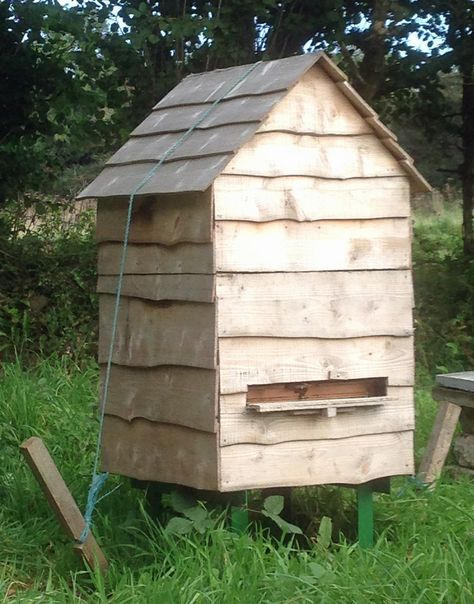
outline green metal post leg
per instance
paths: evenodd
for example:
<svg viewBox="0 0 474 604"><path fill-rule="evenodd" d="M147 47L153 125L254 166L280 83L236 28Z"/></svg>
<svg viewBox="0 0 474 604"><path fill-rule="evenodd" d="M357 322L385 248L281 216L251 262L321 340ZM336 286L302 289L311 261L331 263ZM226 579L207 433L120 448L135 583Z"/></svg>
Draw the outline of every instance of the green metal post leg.
<svg viewBox="0 0 474 604"><path fill-rule="evenodd" d="M358 517L358 538L360 547L366 549L373 547L374 539L374 525L373 502L373 489L371 483L368 483L357 486L357 493Z"/></svg>

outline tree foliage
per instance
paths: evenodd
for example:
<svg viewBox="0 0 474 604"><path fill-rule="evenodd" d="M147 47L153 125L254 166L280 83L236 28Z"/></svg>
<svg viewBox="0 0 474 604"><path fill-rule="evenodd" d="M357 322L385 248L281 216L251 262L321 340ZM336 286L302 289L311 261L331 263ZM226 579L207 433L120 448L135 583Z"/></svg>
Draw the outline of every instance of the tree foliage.
<svg viewBox="0 0 474 604"><path fill-rule="evenodd" d="M155 102L189 72L208 70L263 59L275 59L310 50L326 50L339 62L358 91L377 108L384 120L400 131L402 142L426 164L442 163L443 172L432 171L435 182L440 183L451 172L463 183L465 251L472 251L472 207L474 162L473 7L471 0L319 0L78 0L74 5L62 6L55 0L18 0L0 3L0 78L3 83L0 93L0 167L3 177L0 187L0 199L13 198L32 187L44 189L66 165L88 160L119 145L129 130L147 114ZM453 82L460 81L460 95L452 97ZM446 144L456 150L446 154ZM436 151L431 162L430 146Z"/></svg>

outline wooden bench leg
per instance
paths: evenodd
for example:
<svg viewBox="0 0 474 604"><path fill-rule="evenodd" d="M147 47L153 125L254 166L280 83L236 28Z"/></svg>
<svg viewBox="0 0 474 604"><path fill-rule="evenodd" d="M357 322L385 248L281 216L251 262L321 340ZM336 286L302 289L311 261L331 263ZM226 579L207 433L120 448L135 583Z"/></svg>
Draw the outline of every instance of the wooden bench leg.
<svg viewBox="0 0 474 604"><path fill-rule="evenodd" d="M358 539L360 547L365 549L373 547L374 539L374 525L373 502L373 486L369 483L358 485L357 490L358 522Z"/></svg>
<svg viewBox="0 0 474 604"><path fill-rule="evenodd" d="M440 405L430 437L427 446L425 454L419 468L418 474L421 481L427 484L431 484L439 478L451 445L452 440L461 411L461 406L447 402L440 403Z"/></svg>

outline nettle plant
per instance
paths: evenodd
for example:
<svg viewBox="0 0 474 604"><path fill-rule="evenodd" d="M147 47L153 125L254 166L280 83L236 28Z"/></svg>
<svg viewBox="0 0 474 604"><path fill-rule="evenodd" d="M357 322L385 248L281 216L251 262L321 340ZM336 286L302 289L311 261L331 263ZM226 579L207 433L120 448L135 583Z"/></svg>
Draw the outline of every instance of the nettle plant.
<svg viewBox="0 0 474 604"><path fill-rule="evenodd" d="M212 510L208 510L204 504L184 495L177 490L162 496L163 505L174 514L168 521L164 531L169 534L183 535L195 532L203 534L215 527L218 521ZM262 509L256 509L245 506L241 509L251 512L253 516L261 516L269 519L280 529L283 535L303 535L301 528L285 520L281 515L284 508L284 497L280 495L270 495L263 500ZM331 519L325 516L321 520L316 543L319 548L328 549L331 543L332 525Z"/></svg>

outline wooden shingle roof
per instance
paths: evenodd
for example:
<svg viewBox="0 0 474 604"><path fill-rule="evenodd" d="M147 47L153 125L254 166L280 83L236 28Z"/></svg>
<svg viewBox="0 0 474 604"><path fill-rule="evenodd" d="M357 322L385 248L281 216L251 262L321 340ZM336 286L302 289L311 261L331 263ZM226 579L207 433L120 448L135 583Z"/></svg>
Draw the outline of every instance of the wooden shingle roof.
<svg viewBox="0 0 474 604"><path fill-rule="evenodd" d="M431 190L429 185L413 166L413 161L396 142L396 137L378 119L376 114L347 82L344 73L323 53L311 53L279 60L257 63L250 73L247 65L189 75L156 105L150 115L131 133L131 137L108 161L99 176L79 194L77 198L129 196L164 155L212 105L217 99L221 99L209 114L175 151L168 156L156 172L139 190L139 195L180 192L202 191L208 188L244 143L251 138L267 115L309 68L317 62L336 83L338 87L369 124L374 132L405 169L415 192Z"/></svg>

